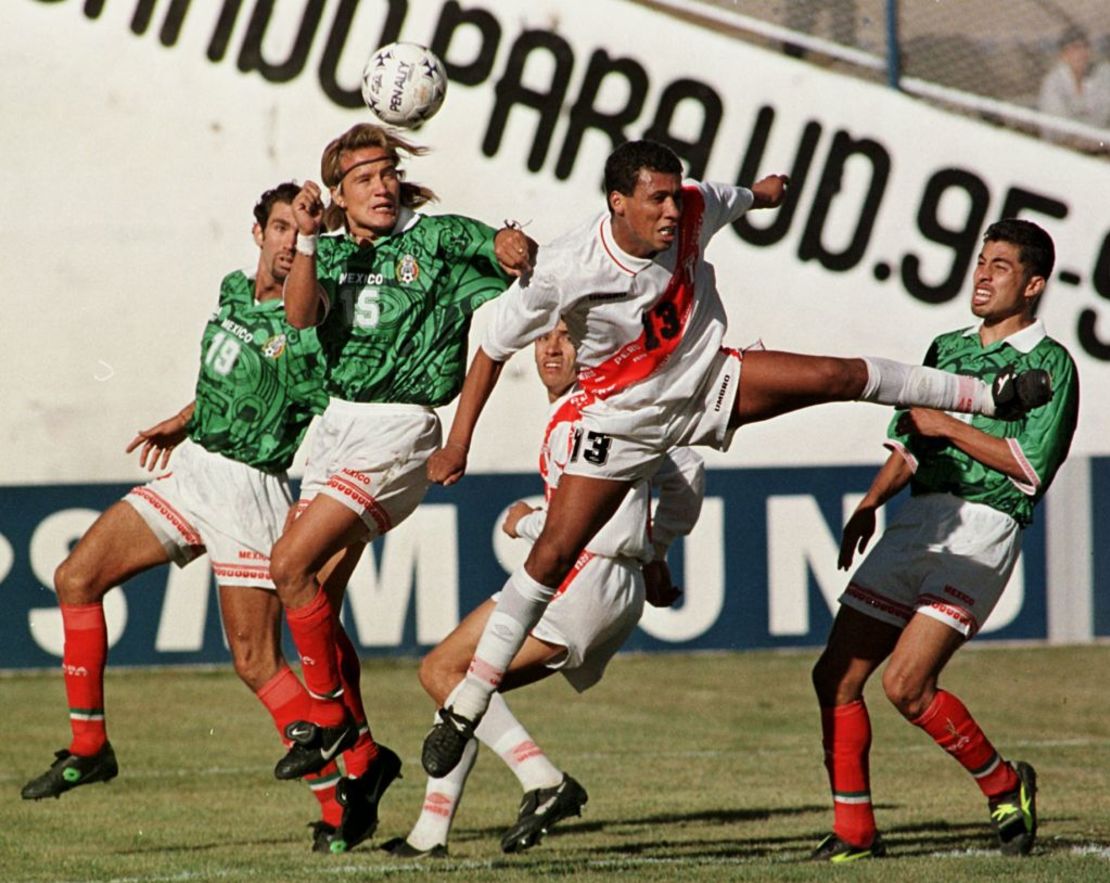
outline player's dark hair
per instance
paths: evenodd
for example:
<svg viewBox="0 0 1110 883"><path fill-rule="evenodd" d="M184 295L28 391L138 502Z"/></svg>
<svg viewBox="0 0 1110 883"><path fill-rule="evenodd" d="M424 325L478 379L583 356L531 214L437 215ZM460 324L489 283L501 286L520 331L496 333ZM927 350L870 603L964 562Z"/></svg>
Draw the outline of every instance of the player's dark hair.
<svg viewBox="0 0 1110 883"><path fill-rule="evenodd" d="M1026 272L1026 280L1037 275L1049 281L1055 262L1055 253L1053 240L1047 232L1035 223L1023 219L1007 218L989 225L983 237L984 242L1005 242L1017 246L1019 250L1019 258Z"/></svg>
<svg viewBox="0 0 1110 883"><path fill-rule="evenodd" d="M604 187L607 196L615 191L627 196L634 192L641 169L671 174L683 174L683 169L679 157L668 147L658 142L645 139L626 142L615 149L607 159L604 172Z"/></svg>
<svg viewBox="0 0 1110 883"><path fill-rule="evenodd" d="M260 197L253 210L253 214L260 227L265 229L274 204L279 202L291 205L301 188L293 182L285 182L264 192Z"/></svg>
<svg viewBox="0 0 1110 883"><path fill-rule="evenodd" d="M325 185L332 189L339 187L343 179L343 155L366 147L377 147L384 150L399 170L401 152L413 156L420 156L428 152L427 148L408 141L389 129L369 123L361 123L353 126L326 146L321 159L321 177ZM400 200L402 205L413 209L437 198L436 194L428 187L402 180ZM333 201L325 210L323 221L326 230L342 229L345 224L345 212Z"/></svg>

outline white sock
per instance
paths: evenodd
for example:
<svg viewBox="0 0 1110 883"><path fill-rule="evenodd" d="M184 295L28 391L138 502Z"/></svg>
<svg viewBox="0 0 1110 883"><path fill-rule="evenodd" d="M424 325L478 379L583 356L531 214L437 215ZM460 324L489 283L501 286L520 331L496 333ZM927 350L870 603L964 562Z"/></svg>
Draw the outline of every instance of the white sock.
<svg viewBox="0 0 1110 883"><path fill-rule="evenodd" d="M428 850L437 845L446 845L450 829L458 807L467 778L475 763L478 747L477 740L471 738L466 745L460 762L448 775L441 778L428 778L421 813L407 838L410 845L419 850Z"/></svg>
<svg viewBox="0 0 1110 883"><path fill-rule="evenodd" d="M457 693L452 705L453 711L474 722L480 720L511 661L519 651L530 631L540 619L555 592L554 588L546 587L532 578L520 567L508 579L482 633L462 687Z"/></svg>
<svg viewBox="0 0 1110 883"><path fill-rule="evenodd" d="M926 367L873 357L862 357L868 369L868 378L859 400L901 407L921 406L948 411L978 413L993 417L995 409L991 387L979 379Z"/></svg>
<svg viewBox="0 0 1110 883"><path fill-rule="evenodd" d="M558 785L563 780L563 773L555 767L512 713L500 692L491 696L489 707L475 731L477 738L497 753L515 775L525 792Z"/></svg>

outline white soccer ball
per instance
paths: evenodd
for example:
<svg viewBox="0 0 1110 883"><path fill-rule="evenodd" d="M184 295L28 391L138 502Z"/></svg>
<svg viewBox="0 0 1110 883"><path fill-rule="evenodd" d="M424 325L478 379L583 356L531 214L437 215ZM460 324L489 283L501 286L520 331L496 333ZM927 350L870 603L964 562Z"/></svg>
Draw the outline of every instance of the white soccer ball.
<svg viewBox="0 0 1110 883"><path fill-rule="evenodd" d="M369 109L385 124L406 128L417 127L432 117L443 104L447 87L447 75L442 61L426 47L410 42L397 42L381 47L371 54L364 67L362 79L362 95Z"/></svg>

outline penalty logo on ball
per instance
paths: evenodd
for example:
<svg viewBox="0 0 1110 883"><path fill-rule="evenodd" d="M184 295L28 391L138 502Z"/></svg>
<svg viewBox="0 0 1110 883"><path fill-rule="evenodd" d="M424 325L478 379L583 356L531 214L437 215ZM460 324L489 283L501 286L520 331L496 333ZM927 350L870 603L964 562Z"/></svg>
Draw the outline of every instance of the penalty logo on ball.
<svg viewBox="0 0 1110 883"><path fill-rule="evenodd" d="M371 54L364 68L362 80L362 95L369 109L385 124L406 128L415 128L431 118L442 107L447 87L447 75L442 61L427 48L415 43L397 42L382 47Z"/></svg>

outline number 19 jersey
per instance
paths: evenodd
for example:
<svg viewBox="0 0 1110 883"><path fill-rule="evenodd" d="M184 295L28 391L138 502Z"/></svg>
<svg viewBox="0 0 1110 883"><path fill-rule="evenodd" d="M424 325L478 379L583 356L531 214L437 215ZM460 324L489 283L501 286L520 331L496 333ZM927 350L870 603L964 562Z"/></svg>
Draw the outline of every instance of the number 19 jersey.
<svg viewBox="0 0 1110 883"><path fill-rule="evenodd" d="M189 438L206 449L267 472L282 472L289 466L314 414L322 412L328 401L323 385L323 361L314 329L298 330L285 323L282 299L255 302L253 279L237 270L223 278L218 307L208 321L202 338L201 365L196 387L196 407L188 428Z"/></svg>

